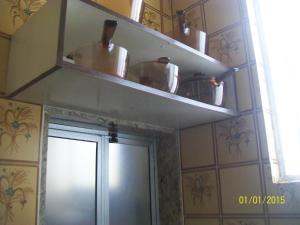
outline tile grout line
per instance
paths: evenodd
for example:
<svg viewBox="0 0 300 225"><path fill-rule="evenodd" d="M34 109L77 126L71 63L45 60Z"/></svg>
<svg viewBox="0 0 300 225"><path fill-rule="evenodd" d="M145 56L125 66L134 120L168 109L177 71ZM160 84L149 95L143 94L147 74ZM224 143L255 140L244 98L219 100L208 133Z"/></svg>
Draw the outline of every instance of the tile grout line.
<svg viewBox="0 0 300 225"><path fill-rule="evenodd" d="M217 194L219 210L219 221L220 225L223 225L223 207L221 183L221 178L219 164L218 149L217 140L216 123L212 123L211 128L212 126L212 135L211 133L213 140L213 147L215 160L216 170L217 188Z"/></svg>

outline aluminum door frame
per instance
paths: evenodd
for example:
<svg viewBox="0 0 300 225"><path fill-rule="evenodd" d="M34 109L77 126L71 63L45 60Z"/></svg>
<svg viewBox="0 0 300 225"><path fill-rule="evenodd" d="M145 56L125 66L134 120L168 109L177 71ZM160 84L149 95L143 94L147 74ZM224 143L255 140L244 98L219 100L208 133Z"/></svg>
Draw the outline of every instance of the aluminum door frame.
<svg viewBox="0 0 300 225"><path fill-rule="evenodd" d="M96 216L95 220L97 225L109 225L109 178L108 174L109 150L109 138L107 129L97 125L84 123L50 118L48 126L48 137L54 137L96 142L97 142L96 175ZM118 133L118 143L120 144L144 146L148 148L149 154L150 189L151 211L151 225L160 225L159 216L159 205L158 186L157 177L156 154L156 140L153 138L148 138L141 136L129 134L122 132ZM97 220L100 216L101 220Z"/></svg>

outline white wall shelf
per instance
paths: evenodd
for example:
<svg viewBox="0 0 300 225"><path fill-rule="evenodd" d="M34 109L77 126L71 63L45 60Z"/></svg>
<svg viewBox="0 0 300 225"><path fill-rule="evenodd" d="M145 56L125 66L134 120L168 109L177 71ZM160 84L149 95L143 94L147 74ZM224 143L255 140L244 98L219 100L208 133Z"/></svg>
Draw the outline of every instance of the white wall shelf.
<svg viewBox="0 0 300 225"><path fill-rule="evenodd" d="M207 104L182 97L95 71L81 67L64 61L64 57L80 46L99 40L101 36L102 26L105 19L113 19L118 21L118 26L113 41L129 50L131 66L139 62L152 60L164 56L171 57L171 61L179 66L181 75L197 72L202 72L210 75L219 76L230 69L214 59L160 33L148 28L125 17L119 15L89 0L58 0L47 2L13 37L10 57L8 81L7 85L9 97L21 100L37 103L83 110L121 119L144 122L174 128L181 128L222 119L236 115L235 110L228 109Z"/></svg>

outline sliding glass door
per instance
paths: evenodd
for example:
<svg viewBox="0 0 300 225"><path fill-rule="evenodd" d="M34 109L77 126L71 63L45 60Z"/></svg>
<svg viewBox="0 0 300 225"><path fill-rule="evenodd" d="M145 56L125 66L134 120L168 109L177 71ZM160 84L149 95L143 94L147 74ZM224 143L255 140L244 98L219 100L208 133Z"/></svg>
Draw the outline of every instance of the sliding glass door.
<svg viewBox="0 0 300 225"><path fill-rule="evenodd" d="M150 185L149 184L150 180L149 167L149 154L147 146L137 146L124 144L114 143L109 145L109 217L110 225L151 225Z"/></svg>
<svg viewBox="0 0 300 225"><path fill-rule="evenodd" d="M156 214L157 208L156 203L156 199L154 155L154 149L153 142L145 139L137 138L132 136L120 137L118 143L108 143L109 139L104 131L99 131L91 129L78 128L52 124L49 130L47 161L46 190L46 224L49 225L123 225L155 225L157 222Z"/></svg>
<svg viewBox="0 0 300 225"><path fill-rule="evenodd" d="M96 162L97 144L96 142L92 142L56 137L49 137L48 141L47 176L46 190L47 194L46 209L46 216L47 224L52 225L96 225L95 215L96 209L96 203L95 199L96 195L96 184L95 180L96 174Z"/></svg>

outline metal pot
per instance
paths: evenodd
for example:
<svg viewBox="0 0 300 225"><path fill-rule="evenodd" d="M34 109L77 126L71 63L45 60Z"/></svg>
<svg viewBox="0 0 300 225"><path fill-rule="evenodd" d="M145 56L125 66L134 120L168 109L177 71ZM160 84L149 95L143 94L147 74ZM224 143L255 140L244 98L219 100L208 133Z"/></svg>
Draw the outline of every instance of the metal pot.
<svg viewBox="0 0 300 225"><path fill-rule="evenodd" d="M170 59L167 57L162 57L155 61L143 62L135 65L131 67L129 67L128 72L126 79L135 82L171 93L176 93L178 85L179 76L178 71L178 66L170 63Z"/></svg>
<svg viewBox="0 0 300 225"><path fill-rule="evenodd" d="M125 78L128 61L128 51L124 48L116 45L111 42L113 36L117 26L117 21L113 20L106 20L105 19L101 42L95 43L81 47L67 57L74 60L76 64L80 65L84 67L100 71L101 72L123 78Z"/></svg>
<svg viewBox="0 0 300 225"><path fill-rule="evenodd" d="M206 33L202 31L196 30L190 27L189 26L185 16L185 12L182 10L180 10L176 12L176 13L178 21L178 26L170 36L175 39L205 54L206 37Z"/></svg>
<svg viewBox="0 0 300 225"><path fill-rule="evenodd" d="M186 79L180 82L179 90L178 91L178 95L199 101L219 106L223 105L224 86L224 82L223 80L232 75L240 69L236 68L232 68L218 77L210 77L205 75L201 73L193 74L195 75L191 78Z"/></svg>

